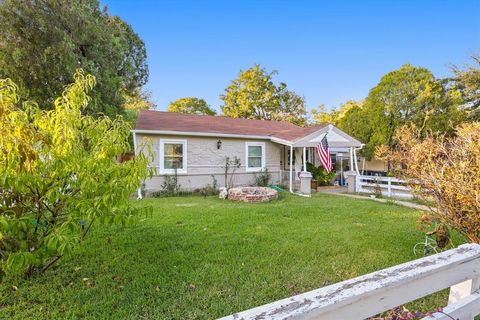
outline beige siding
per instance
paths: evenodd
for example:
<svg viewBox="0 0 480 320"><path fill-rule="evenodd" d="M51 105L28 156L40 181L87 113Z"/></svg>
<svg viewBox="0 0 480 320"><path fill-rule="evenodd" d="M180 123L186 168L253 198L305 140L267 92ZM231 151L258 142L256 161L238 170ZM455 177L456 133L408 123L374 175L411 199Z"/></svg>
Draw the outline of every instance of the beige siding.
<svg viewBox="0 0 480 320"><path fill-rule="evenodd" d="M362 170L369 171L377 171L382 172L380 171L386 172L387 170L387 162L382 160L374 159L373 159L369 161L362 157L363 158L359 158L358 167L361 172Z"/></svg>
<svg viewBox="0 0 480 320"><path fill-rule="evenodd" d="M265 142L266 166L271 174L272 182L277 183L279 178L281 146L266 140L223 138L184 136L150 135L140 134L136 133L136 141L138 148L143 144L149 144L153 152L154 158L151 164L152 167L156 168L157 172L153 178L146 181L146 187L147 191L152 191L159 190L163 181L163 175L159 173L160 160L159 149L160 139L171 139L186 140L187 144L187 174L178 174L180 184L183 189L192 189L199 188L212 183L212 174L217 180L219 186L224 186L225 157L233 158L236 156L240 158L241 163L241 167L236 170L234 185L251 185L254 181L255 173L246 172L245 168L246 158L245 152L246 142ZM221 148L217 150L217 141L222 140Z"/></svg>

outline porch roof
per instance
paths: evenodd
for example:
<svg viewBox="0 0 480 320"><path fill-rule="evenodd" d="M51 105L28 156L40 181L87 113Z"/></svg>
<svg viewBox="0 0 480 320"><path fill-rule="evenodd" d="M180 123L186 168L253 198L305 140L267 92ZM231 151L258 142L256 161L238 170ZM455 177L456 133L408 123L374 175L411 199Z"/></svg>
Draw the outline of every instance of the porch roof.
<svg viewBox="0 0 480 320"><path fill-rule="evenodd" d="M296 147L316 147L326 134L327 138L328 144L330 148L338 148L361 147L362 143L358 140L347 134L343 131L330 124L325 126L314 132L294 141L293 146Z"/></svg>

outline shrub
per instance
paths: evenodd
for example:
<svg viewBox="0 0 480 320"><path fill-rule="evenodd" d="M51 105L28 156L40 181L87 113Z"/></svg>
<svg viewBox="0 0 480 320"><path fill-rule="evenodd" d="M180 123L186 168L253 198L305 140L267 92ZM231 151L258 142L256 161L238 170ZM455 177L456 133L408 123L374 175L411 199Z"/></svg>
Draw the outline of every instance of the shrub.
<svg viewBox="0 0 480 320"><path fill-rule="evenodd" d="M214 175L211 175L212 179L212 184L209 184L202 188L197 188L192 191L186 190L182 190L180 184L178 184L178 179L176 174L172 176L165 176L165 180L160 191L153 192L149 195L156 198L167 197L190 196L192 195L197 196L210 196L218 194L218 183Z"/></svg>
<svg viewBox="0 0 480 320"><path fill-rule="evenodd" d="M452 137L436 134L428 134L424 139L420 138L419 130L413 126L405 126L399 129L396 134L397 146L393 149L382 147L378 148L376 152L377 157L391 162L397 175L406 180L413 191L419 198L428 203L433 200L437 208L431 212L437 220L458 231L472 242L480 244L480 122L460 125L456 130L456 135Z"/></svg>
<svg viewBox="0 0 480 320"><path fill-rule="evenodd" d="M225 167L224 176L224 185L227 189L232 187L233 185L233 180L235 175L236 169L240 168L241 164L240 158L236 156L232 159L228 157L225 158L225 162L224 169ZM228 179L228 178L229 172L230 174L230 179ZM232 172L230 173L230 169L232 169Z"/></svg>
<svg viewBox="0 0 480 320"><path fill-rule="evenodd" d="M217 195L218 193L218 184L217 180L214 175L211 175L212 179L212 184L208 184L208 185L202 188L195 189L193 192L193 195L198 195L206 197L206 196L210 196Z"/></svg>
<svg viewBox="0 0 480 320"><path fill-rule="evenodd" d="M181 186L178 182L178 176L177 169L175 169L174 174L175 175L166 175L164 176L164 180L161 186L161 189L160 194L164 196L175 196L180 190Z"/></svg>
<svg viewBox="0 0 480 320"><path fill-rule="evenodd" d="M67 87L60 98L56 98L54 109L48 112L40 110L35 103L20 104L16 86L10 79L0 80L0 126L2 130L0 137L0 171L2 175L0 181L0 276L9 273L25 273L29 275L37 271L43 272L65 255L71 252L85 237L95 221L129 223L137 210L130 205L129 197L149 174L147 157L141 154L132 160L121 163L116 163L116 156L129 151L130 126L120 118L114 119L103 117L96 119L82 114L82 110L89 102L88 92L94 87L95 79L79 70L75 75L75 82Z"/></svg>
<svg viewBox="0 0 480 320"><path fill-rule="evenodd" d="M380 184L382 183L380 179L378 178L376 178L374 187L373 188L373 194L374 194L376 198L382 198L383 194L382 193L382 189Z"/></svg>
<svg viewBox="0 0 480 320"><path fill-rule="evenodd" d="M271 174L269 173L267 167L264 171L260 171L260 173L255 175L255 186L266 187L268 187L270 179L271 179Z"/></svg>
<svg viewBox="0 0 480 320"><path fill-rule="evenodd" d="M311 163L307 162L307 171L311 173L313 177L313 179L317 180L319 185L322 186L331 185L331 181L334 177L336 172L332 171L327 174L324 168L320 165L317 167Z"/></svg>

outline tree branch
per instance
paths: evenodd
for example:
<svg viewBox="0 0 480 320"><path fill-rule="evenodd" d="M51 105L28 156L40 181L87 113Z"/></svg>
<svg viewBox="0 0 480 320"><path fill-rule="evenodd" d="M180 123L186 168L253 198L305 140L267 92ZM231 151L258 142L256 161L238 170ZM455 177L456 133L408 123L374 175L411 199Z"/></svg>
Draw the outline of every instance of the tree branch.
<svg viewBox="0 0 480 320"><path fill-rule="evenodd" d="M58 256L55 256L48 264L43 267L40 271L42 273L44 272L48 269L59 260L62 256L62 255Z"/></svg>

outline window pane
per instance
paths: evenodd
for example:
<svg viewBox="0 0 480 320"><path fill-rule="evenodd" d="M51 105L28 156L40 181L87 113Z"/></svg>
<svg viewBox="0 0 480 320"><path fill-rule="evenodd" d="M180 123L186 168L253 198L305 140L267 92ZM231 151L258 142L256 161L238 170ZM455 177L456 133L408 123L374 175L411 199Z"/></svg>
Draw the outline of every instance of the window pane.
<svg viewBox="0 0 480 320"><path fill-rule="evenodd" d="M167 156L182 156L183 154L183 144L177 144L165 143L164 146L164 155Z"/></svg>
<svg viewBox="0 0 480 320"><path fill-rule="evenodd" d="M166 143L163 145L164 149L164 168L167 169L183 169L183 144L179 143Z"/></svg>
<svg viewBox="0 0 480 320"><path fill-rule="evenodd" d="M260 157L249 157L248 160L248 167L252 168L253 167L261 167L262 165L262 158Z"/></svg>
<svg viewBox="0 0 480 320"><path fill-rule="evenodd" d="M261 157L262 155L262 147L260 146L249 146L248 149L248 156L254 156Z"/></svg>
<svg viewBox="0 0 480 320"><path fill-rule="evenodd" d="M164 168L167 169L183 169L183 157L171 157L165 156L164 159Z"/></svg>

